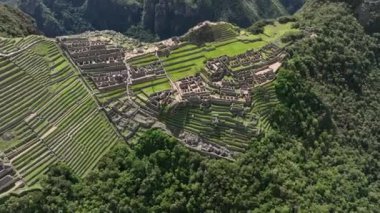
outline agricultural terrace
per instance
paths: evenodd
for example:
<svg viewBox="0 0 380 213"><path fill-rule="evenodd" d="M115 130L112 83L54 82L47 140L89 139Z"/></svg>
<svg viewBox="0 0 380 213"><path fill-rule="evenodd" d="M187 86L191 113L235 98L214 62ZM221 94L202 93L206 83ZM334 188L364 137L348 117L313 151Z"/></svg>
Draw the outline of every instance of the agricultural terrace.
<svg viewBox="0 0 380 213"><path fill-rule="evenodd" d="M13 39L5 38L0 38L0 53L2 54L6 54L20 50L21 50L39 42L41 42L44 38L41 36L32 35L24 38L11 38Z"/></svg>
<svg viewBox="0 0 380 213"><path fill-rule="evenodd" d="M220 38L219 41L208 43L203 46L199 46L192 44L187 44L180 47L171 52L170 56L159 58L164 62L164 67L172 81L177 81L186 77L195 75L195 74L199 73L204 66L205 61L225 55L230 56L238 55L252 49L257 50L271 43L275 43L280 47L286 45L281 42L280 38L287 33L297 31L296 29L292 29L292 23L281 24L277 22L273 25L267 25L264 29L264 34L254 35L246 31L242 30L239 35L229 34ZM148 64L158 60L153 54L148 54L133 59L129 61L132 65L139 66ZM149 91L161 91L169 86L168 82L154 81L149 84ZM136 88L141 88L140 86L136 85Z"/></svg>
<svg viewBox="0 0 380 213"><path fill-rule="evenodd" d="M171 89L171 87L169 79L165 78L162 78L158 79L153 79L143 83L137 84L131 86L131 89L138 94L142 92L149 95L159 92ZM146 54L141 56L130 59L128 62L130 65L140 67L148 65L159 61L159 59L155 54L151 53L150 54Z"/></svg>
<svg viewBox="0 0 380 213"><path fill-rule="evenodd" d="M244 152L247 148L251 139L261 134L269 131L266 119L268 114L265 110L265 102L260 104L255 98L256 88L275 79L275 74L285 55L282 48L286 45L281 40L282 36L289 32L293 32L292 23L282 24L276 23L265 27L262 34L254 35L244 30L237 29L229 24L211 24L211 37L216 41L197 45L190 42L177 43L173 40L174 45L159 44L159 52L145 54L128 59L127 64L128 75L118 87L102 90L92 85L95 95L106 111L108 116L120 134L126 140L133 143L141 133L152 127L158 127L169 131L179 138L184 135L184 131L202 137L203 145L202 149L192 142L186 143L196 149L223 157L230 152L234 154ZM102 65L104 61L114 61L105 53L92 51L91 66ZM72 37L68 42L77 40L79 47L83 41L85 46L92 43L83 38ZM109 71L102 67L99 72L106 76ZM191 32L180 39L186 38L191 41ZM76 57L78 53L71 53L72 59ZM79 62L78 67L87 67ZM273 63L277 63L277 68L272 68ZM222 68L217 67L227 66L229 70ZM217 78L221 72L222 79ZM199 77L195 75L203 72ZM129 85L125 86L126 81ZM225 149L229 150L223 153Z"/></svg>
<svg viewBox="0 0 380 213"><path fill-rule="evenodd" d="M207 139L207 141L227 148L232 151L239 153L243 152L248 147L251 140L257 133L256 125L258 121L254 114L247 116L247 119L243 119L232 114L229 106L212 105L209 109L203 110L198 107L191 107L179 108L172 115L162 118L172 132L176 133L177 131L186 130L197 134Z"/></svg>
<svg viewBox="0 0 380 213"><path fill-rule="evenodd" d="M10 57L0 57L0 110L0 151L5 153L5 158L17 172L19 177L29 188L37 183L40 177L48 170L49 166L59 161L67 163L77 175L82 176L86 175L103 155L120 140L104 114L100 111L95 101L78 76L78 72L64 56L58 46L52 41L33 36L21 40L17 39L14 41L7 39L7 43L21 44L25 47L30 47ZM7 46L0 51L10 52L13 47Z"/></svg>
<svg viewBox="0 0 380 213"><path fill-rule="evenodd" d="M226 100L217 101L206 107L197 105L190 104L184 107L175 107L175 110L157 112L160 108L153 107L152 104L157 106L157 102L154 101L154 97L161 94L161 92L173 89L171 82L176 82L187 77L194 76L202 71L205 67L206 61L224 56L234 57L252 50L257 51L262 50L260 53L260 60L264 61L272 57L271 50L264 50L266 48L270 49L272 43L274 47L283 48L286 44L281 42L281 38L286 34L297 30L292 28L292 23L281 24L277 22L272 25L267 25L262 34L254 35L245 30L238 31L229 24L211 25L216 41L199 46L191 43L182 43L176 48L170 50L170 54L163 56L158 56L152 53L143 55L129 59L128 64L134 67L141 67L148 66L155 63L162 62L167 75L163 78L156 78L141 83L133 84L129 87L134 93L133 99L139 106L147 111L151 111L155 115L159 114L159 118L174 135L179 136L183 130L200 136L208 143L227 148L235 153L241 153L248 147L249 141L260 133L264 133L269 131L266 119L267 115L265 106L267 106L265 102L260 102L260 96L255 94L264 89L250 88L251 94L247 95L253 97L253 105L240 103L228 104ZM230 81L234 84L239 83L231 76L225 76L224 80ZM215 94L219 92L219 90L206 85L206 89ZM231 93L241 94L241 90L237 89L227 90ZM238 66L231 69L231 71L240 70L245 67ZM267 88L268 86L261 86L258 88ZM176 99L174 94L172 101Z"/></svg>

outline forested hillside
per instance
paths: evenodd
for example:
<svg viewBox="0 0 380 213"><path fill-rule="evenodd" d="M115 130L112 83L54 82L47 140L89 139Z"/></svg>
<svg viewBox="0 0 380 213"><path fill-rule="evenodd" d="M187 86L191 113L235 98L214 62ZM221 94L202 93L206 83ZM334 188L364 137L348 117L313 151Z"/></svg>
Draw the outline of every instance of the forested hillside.
<svg viewBox="0 0 380 213"><path fill-rule="evenodd" d="M35 24L33 19L29 16L25 14L21 11L17 9L15 9L7 5L1 4L0 5L0 36L7 37L17 37L26 36L32 34L38 34L38 31Z"/></svg>
<svg viewBox="0 0 380 213"><path fill-rule="evenodd" d="M86 30L103 29L110 29L125 33L131 28L134 33L137 27L147 29L144 31L138 30L147 34L146 30L158 35L162 38L183 34L191 27L200 22L206 20L211 20L215 21L220 20L228 21L245 27L262 18L272 18L288 14L296 11L302 5L304 0L289 1L285 0L245 0L241 1L213 0L196 0L192 1L176 0L165 1L153 0L124 0L120 1L112 0L80 0L76 1L58 0L21 0L18 5L22 10L31 15L36 19L39 28L48 36L52 36L82 32Z"/></svg>
<svg viewBox="0 0 380 213"><path fill-rule="evenodd" d="M332 2L340 2L347 3L351 8L361 24L364 26L367 31L372 33L376 32L380 32L380 0L330 0L331 3ZM329 0L310 0L308 1L312 3L317 2L321 2L323 3L329 1Z"/></svg>
<svg viewBox="0 0 380 213"><path fill-rule="evenodd" d="M311 4L298 15L298 26L305 31L304 38L299 40L299 36L290 35L286 38L295 42L287 49L289 56L277 79L270 85L257 88L254 92L254 96L257 112L267 117L269 131L252 141L248 151L233 162L208 158L187 150L174 139L159 131L149 131L131 148L126 145L119 146L101 160L96 170L83 179L78 178L64 165L58 165L49 171L48 175L42 184L42 191L31 192L19 197L8 198L0 207L0 212L55 212L59 211L98 212L200 212L208 210L219 212L228 212L232 210L254 210L254 212L377 212L380 198L379 160L380 140L380 94L380 37L367 35L347 4L340 3Z"/></svg>

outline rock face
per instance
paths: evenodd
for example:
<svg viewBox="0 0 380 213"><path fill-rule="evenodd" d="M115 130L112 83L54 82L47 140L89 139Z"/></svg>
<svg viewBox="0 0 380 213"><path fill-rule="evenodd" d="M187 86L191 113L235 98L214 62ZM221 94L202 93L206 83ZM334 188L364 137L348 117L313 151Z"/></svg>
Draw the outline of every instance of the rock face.
<svg viewBox="0 0 380 213"><path fill-rule="evenodd" d="M108 29L125 32L132 26L140 25L163 38L181 34L185 32L191 27L204 20L219 21L219 20L232 22L241 26L248 26L259 19L266 18L272 18L284 15L297 10L302 4L304 0L233 0L194 0L190 1L186 0L19 0L18 4L21 9L35 18L39 27L46 35L51 36L74 33L97 29L101 30Z"/></svg>

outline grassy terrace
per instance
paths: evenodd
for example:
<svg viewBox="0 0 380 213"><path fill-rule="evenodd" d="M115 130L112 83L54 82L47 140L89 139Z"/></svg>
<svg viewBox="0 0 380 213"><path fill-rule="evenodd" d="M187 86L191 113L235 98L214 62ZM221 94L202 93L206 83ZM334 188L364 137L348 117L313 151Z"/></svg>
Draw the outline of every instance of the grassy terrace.
<svg viewBox="0 0 380 213"><path fill-rule="evenodd" d="M134 92L138 93L142 91L145 93L149 95L158 92L170 89L171 87L169 79L165 78L161 78L163 79L157 79L146 82L140 84L134 85L131 88ZM132 65L138 67L147 65L158 61L158 58L153 53L149 53L149 54L142 55L131 59L127 61Z"/></svg>
<svg viewBox="0 0 380 213"><path fill-rule="evenodd" d="M169 80L166 78L161 78L163 79L158 79L146 82L140 84L134 85L131 87L133 91L138 91L136 92L142 91L149 95L158 92L171 89L171 86Z"/></svg>
<svg viewBox="0 0 380 213"><path fill-rule="evenodd" d="M23 38L16 38L12 39L6 38L0 38L0 53L2 53L6 54L24 48L33 43L38 42L43 40L43 37L35 35L34 35Z"/></svg>
<svg viewBox="0 0 380 213"><path fill-rule="evenodd" d="M276 24L266 26L263 34L254 35L242 30L239 35L228 25L222 25L214 26L214 35L219 38L216 42L208 43L203 46L199 46L192 44L187 44L172 51L168 57L162 57L161 59L164 63L164 67L172 81L177 81L189 76L193 76L201 71L204 66L205 61L214 58L225 55L232 56L240 54L253 49L257 50L270 43L275 42L281 46L280 38L288 32L297 31L291 28L292 23L283 24L275 23ZM159 79L148 82L146 82L133 86L132 89L136 92L143 91L148 94L170 89L170 82L166 79ZM158 61L157 57L152 53L150 53L127 60L132 66L143 66Z"/></svg>
<svg viewBox="0 0 380 213"><path fill-rule="evenodd" d="M204 66L204 62L207 60L225 55L232 56L240 54L252 49L257 50L270 43L278 41L284 34L296 30L291 29L292 23L282 24L277 23L274 25L270 25L266 26L263 34L255 35L242 31L240 35L226 40L209 43L201 47L191 44L183 46L173 51L170 56L161 58L164 63L165 68L172 80L176 81L186 77L194 75L199 72Z"/></svg>
<svg viewBox="0 0 380 213"><path fill-rule="evenodd" d="M210 112L204 112L198 108L192 107L183 108L176 111L173 115L165 116L164 121L173 132L183 129L196 133L206 138L213 143L225 146L234 151L239 152L243 152L247 148L252 135L253 135L254 128L250 126L248 127L244 125L244 122L239 119L234 117L229 111L229 107L213 105ZM216 118L219 119L217 123L213 122Z"/></svg>
<svg viewBox="0 0 380 213"><path fill-rule="evenodd" d="M97 105L80 80L75 69L63 55L61 51L53 41L43 40L10 58L0 58L0 109L0 137L5 133L13 137L5 139L0 139L0 151L4 151L26 183L28 187L38 183L39 178L46 172L49 166L59 161L64 161L80 176L86 175L95 165L98 160L111 148L121 140L115 133L104 114L98 110ZM26 38L21 41L17 40L13 41L7 38L7 42L27 46L41 37L32 36ZM7 51L13 48L7 46Z"/></svg>

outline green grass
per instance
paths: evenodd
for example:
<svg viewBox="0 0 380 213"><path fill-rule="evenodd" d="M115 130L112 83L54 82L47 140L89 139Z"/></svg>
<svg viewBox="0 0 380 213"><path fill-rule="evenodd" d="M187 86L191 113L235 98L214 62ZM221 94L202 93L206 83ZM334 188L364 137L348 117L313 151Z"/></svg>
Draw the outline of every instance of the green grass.
<svg viewBox="0 0 380 213"><path fill-rule="evenodd" d="M292 27L293 23L291 22L285 24L281 24L275 21L274 25L268 25L264 27L264 34L254 35L247 32L243 32L241 36L239 36L239 39L246 40L257 39L259 38L268 43L276 42L280 44L281 44L280 40L282 36L283 36L287 33L292 32L296 32L300 30L296 29L292 29Z"/></svg>
<svg viewBox="0 0 380 213"><path fill-rule="evenodd" d="M4 59L0 57L0 63L4 66L0 66L0 86L0 91L5 94L0 98L0 129L15 133L15 139L10 141L0 140L0 150L5 151L18 146L20 150L24 151L28 148L22 144L28 144L32 141L39 141L44 134L43 142L39 142L38 146L32 146L28 152L16 155L15 168L21 172L26 181L27 186L33 185L46 170L49 166L66 156L59 156L59 154L70 152L74 172L81 176L87 172L97 160L107 152L113 145L121 140L114 131L104 114L97 110L96 104L77 75L72 75L67 78L60 78L69 74L78 73L62 53L53 41L43 40L30 49L20 52L16 56ZM96 125L91 122L91 118L96 118L97 126L96 134L109 136L107 140L96 140L95 134L87 134L85 130L89 126ZM101 94L104 99L113 98L125 93L125 89ZM27 46L29 42L35 41L35 37L27 37L19 41L17 45ZM54 150L59 157L44 158L50 154L49 149ZM38 115L28 120L28 125L24 120L29 117L32 112ZM50 75L55 74L56 80L49 83ZM9 73L9 64L14 64L14 68ZM68 133L73 134L74 140L69 139ZM74 149L79 145L80 151ZM51 133L44 136L47 132Z"/></svg>
<svg viewBox="0 0 380 213"><path fill-rule="evenodd" d="M204 62L210 59L219 57L224 55L233 56L244 53L249 50L258 50L266 45L270 43L279 41L284 34L288 32L297 31L296 29L291 29L292 23L281 24L275 23L276 24L266 26L263 34L255 35L243 31L241 35L231 39L218 42L207 43L204 47L199 47L193 44L187 44L171 52L170 56L161 58L164 62L164 66L170 77L173 81L177 81L186 77L195 75L195 74L199 73L204 66Z"/></svg>
<svg viewBox="0 0 380 213"><path fill-rule="evenodd" d="M0 150L6 150L17 145L17 144L21 143L21 141L16 139L15 140L5 141L4 140L0 138Z"/></svg>
<svg viewBox="0 0 380 213"><path fill-rule="evenodd" d="M148 95L155 94L153 93L161 92L166 90L170 90L171 88L171 86L169 82L170 81L166 81L158 84L151 84L153 85L145 88L141 90Z"/></svg>
<svg viewBox="0 0 380 213"><path fill-rule="evenodd" d="M216 49L205 54L206 58L210 59L218 57L225 55L229 56L233 56L238 55L244 53L249 50L253 49L257 50L268 44L268 43L264 41L250 42L246 43L241 41L237 41L235 42L214 48Z"/></svg>
<svg viewBox="0 0 380 213"><path fill-rule="evenodd" d="M159 89L159 87L161 87L156 85L161 85L168 84L170 87L170 83L168 79L166 78L163 78L159 79L153 80L139 84L132 85L131 88L133 91L137 91L151 87L158 87L155 89Z"/></svg>
<svg viewBox="0 0 380 213"><path fill-rule="evenodd" d="M43 42L33 46L32 49L32 50L38 54L38 55L43 56L47 55L51 46L51 44Z"/></svg>
<svg viewBox="0 0 380 213"><path fill-rule="evenodd" d="M199 73L199 69L196 69L199 67L194 66L194 67L179 69L175 71L169 73L170 78L175 82L180 80L188 76L193 76Z"/></svg>
<svg viewBox="0 0 380 213"><path fill-rule="evenodd" d="M126 92L126 90L125 88L121 88L121 89L114 90L107 92L100 93L96 95L100 103L105 103L113 99L120 98L124 96Z"/></svg>

